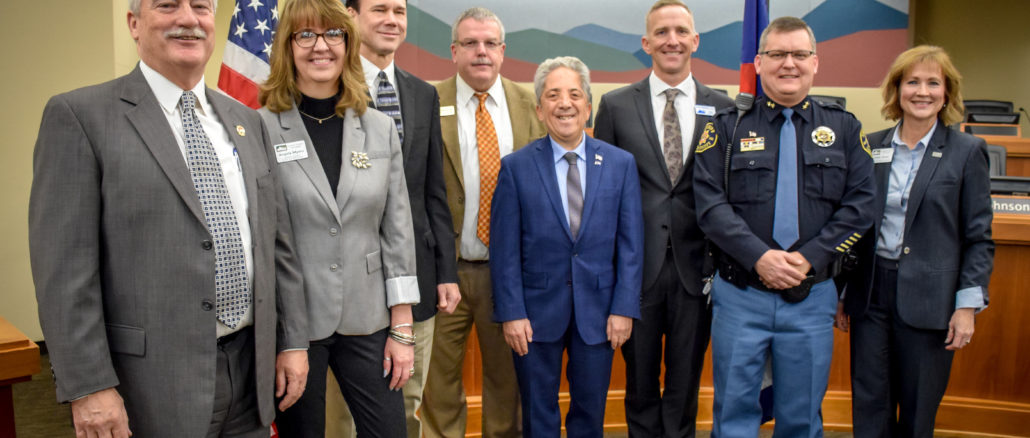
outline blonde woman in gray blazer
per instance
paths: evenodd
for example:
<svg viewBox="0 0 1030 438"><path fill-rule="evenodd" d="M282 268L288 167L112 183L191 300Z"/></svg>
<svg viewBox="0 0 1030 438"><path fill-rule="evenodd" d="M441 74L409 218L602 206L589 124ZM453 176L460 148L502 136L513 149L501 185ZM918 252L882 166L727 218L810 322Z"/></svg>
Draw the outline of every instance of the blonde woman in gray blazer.
<svg viewBox="0 0 1030 438"><path fill-rule="evenodd" d="M272 73L260 93L261 113L267 127L279 168L305 282L309 328L309 379L306 391L294 407L278 414L276 422L282 437L320 437L324 434L326 371L331 368L352 411L359 436L405 437L405 418L401 388L410 376L414 357L411 306L419 301L412 220L403 169L401 149L393 118L368 108L354 22L338 0L297 0L283 5L270 61Z"/></svg>

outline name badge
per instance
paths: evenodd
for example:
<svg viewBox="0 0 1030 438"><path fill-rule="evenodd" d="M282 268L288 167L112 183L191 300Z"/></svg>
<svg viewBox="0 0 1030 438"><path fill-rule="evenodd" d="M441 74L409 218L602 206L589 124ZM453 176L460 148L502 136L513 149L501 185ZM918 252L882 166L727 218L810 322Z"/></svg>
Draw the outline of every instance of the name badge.
<svg viewBox="0 0 1030 438"><path fill-rule="evenodd" d="M765 149L765 137L757 137L755 138L742 138L740 141L740 152L761 151Z"/></svg>
<svg viewBox="0 0 1030 438"><path fill-rule="evenodd" d="M441 106L440 109L440 117L452 116L455 115L455 108L452 104L447 106Z"/></svg>
<svg viewBox="0 0 1030 438"><path fill-rule="evenodd" d="M872 149L871 153L874 163L890 163L892 160L894 152L894 148L875 148L877 149Z"/></svg>
<svg viewBox="0 0 1030 438"><path fill-rule="evenodd" d="M714 106L704 105L695 105L695 112L697 115L708 116L714 116L716 113Z"/></svg>
<svg viewBox="0 0 1030 438"><path fill-rule="evenodd" d="M288 143L278 144L273 147L276 157L278 163L282 163L304 159L308 157L305 141L301 140Z"/></svg>

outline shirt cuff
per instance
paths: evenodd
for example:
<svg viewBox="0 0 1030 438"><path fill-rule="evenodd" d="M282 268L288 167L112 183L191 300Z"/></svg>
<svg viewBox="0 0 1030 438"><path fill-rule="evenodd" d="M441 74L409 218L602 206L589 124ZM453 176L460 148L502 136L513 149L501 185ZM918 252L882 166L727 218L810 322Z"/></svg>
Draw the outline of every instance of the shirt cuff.
<svg viewBox="0 0 1030 438"><path fill-rule="evenodd" d="M981 286L974 286L959 290L956 294L956 302L955 309L966 308L974 308L977 313L987 308Z"/></svg>
<svg viewBox="0 0 1030 438"><path fill-rule="evenodd" d="M306 351L309 349L307 348L288 348L280 351L279 352L279 353L291 351Z"/></svg>
<svg viewBox="0 0 1030 438"><path fill-rule="evenodd" d="M386 282L387 307L391 307L403 304L416 304L420 302L420 295L416 276L403 276L388 279Z"/></svg>

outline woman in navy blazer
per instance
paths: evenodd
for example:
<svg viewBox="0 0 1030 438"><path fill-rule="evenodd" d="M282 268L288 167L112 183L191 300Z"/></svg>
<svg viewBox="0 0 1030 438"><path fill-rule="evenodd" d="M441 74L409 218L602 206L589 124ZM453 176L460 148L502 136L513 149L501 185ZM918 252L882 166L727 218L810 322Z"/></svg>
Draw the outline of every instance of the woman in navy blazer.
<svg viewBox="0 0 1030 438"><path fill-rule="evenodd" d="M991 236L992 211L986 146L984 140L947 127L961 120L964 112L960 91L961 78L943 48L919 45L898 56L883 83L884 117L900 121L895 127L869 135L878 186L874 230L857 245L860 266L838 280L846 287L838 309L836 325L845 332L851 327L851 367L855 437L932 437L936 412L946 389L954 352L970 344L974 330L974 314L988 306L987 288L992 267L994 246Z"/></svg>

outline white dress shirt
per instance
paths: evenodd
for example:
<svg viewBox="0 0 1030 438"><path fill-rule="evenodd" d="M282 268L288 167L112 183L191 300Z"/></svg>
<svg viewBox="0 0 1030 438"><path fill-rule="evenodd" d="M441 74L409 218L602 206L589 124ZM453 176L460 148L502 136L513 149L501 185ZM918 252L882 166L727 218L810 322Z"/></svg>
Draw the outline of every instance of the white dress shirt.
<svg viewBox="0 0 1030 438"><path fill-rule="evenodd" d="M379 83L378 75L380 71L385 72L387 78L393 87L398 96L400 94L397 88L397 84L395 72L395 64L391 61L389 65L384 69L380 70L381 69L363 56L359 56L363 68L364 74L365 82L368 87L369 94L372 99L373 103L376 102Z"/></svg>
<svg viewBox="0 0 1030 438"><path fill-rule="evenodd" d="M204 79L202 78L191 90L196 97L196 112L205 133L215 149L234 210L244 250L246 268L251 290L253 289L253 255L252 240L247 212L248 207L245 184L241 166L236 154L236 148L207 99ZM141 71L154 94L170 126L186 165L186 151L183 136L183 129L179 104L184 91L140 60ZM253 308L249 306L236 329L231 329L218 321L217 336L225 336L252 324L253 320Z"/></svg>
<svg viewBox="0 0 1030 438"><path fill-rule="evenodd" d="M476 140L476 113L479 103L474 90L458 76L456 80L456 109L458 133L464 179L465 207L460 246L460 257L467 260L488 260L488 249L477 236L477 229L480 194L478 151ZM499 155L502 158L513 151L513 135L506 97L499 79L486 91L489 96L486 100L485 105L494 125L498 141Z"/></svg>
<svg viewBox="0 0 1030 438"><path fill-rule="evenodd" d="M664 145L664 130L663 119L667 98L663 93L670 88L677 88L681 92L676 96L674 104L679 121L682 141L682 156L685 164L693 151L692 145L695 121L696 87L691 74L681 83L674 85L666 84L652 72L649 77L649 84L651 92L651 100L658 138L660 145Z"/></svg>

